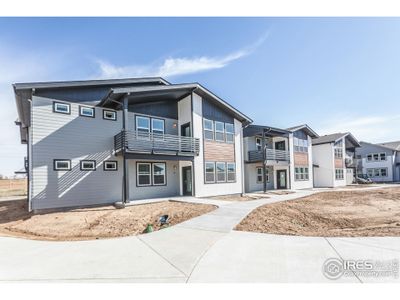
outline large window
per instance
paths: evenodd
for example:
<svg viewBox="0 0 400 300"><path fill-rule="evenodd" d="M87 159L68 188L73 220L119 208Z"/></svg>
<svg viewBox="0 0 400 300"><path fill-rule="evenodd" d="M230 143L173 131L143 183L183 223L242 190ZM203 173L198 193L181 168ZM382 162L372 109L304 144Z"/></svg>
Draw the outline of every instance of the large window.
<svg viewBox="0 0 400 300"><path fill-rule="evenodd" d="M309 179L309 168L307 167L295 167L295 180L298 181L308 181Z"/></svg>
<svg viewBox="0 0 400 300"><path fill-rule="evenodd" d="M388 175L388 169L386 168L369 168L368 167L367 172L368 177L372 177L377 178L387 177Z"/></svg>
<svg viewBox="0 0 400 300"><path fill-rule="evenodd" d="M226 182L226 164L223 162L217 162L216 164L217 178L217 182Z"/></svg>
<svg viewBox="0 0 400 300"><path fill-rule="evenodd" d="M205 165L205 182L208 183L214 183L215 181L215 163L213 162L206 162Z"/></svg>
<svg viewBox="0 0 400 300"><path fill-rule="evenodd" d="M225 124L226 136L226 142L231 143L235 142L234 141L234 124L227 123Z"/></svg>
<svg viewBox="0 0 400 300"><path fill-rule="evenodd" d="M335 169L335 179L338 180L343 180L344 178L344 169L340 168L336 168L338 169Z"/></svg>
<svg viewBox="0 0 400 300"><path fill-rule="evenodd" d="M293 138L294 150L296 152L308 152L308 140L295 137Z"/></svg>
<svg viewBox="0 0 400 300"><path fill-rule="evenodd" d="M236 178L236 172L235 163L227 163L227 181L230 182L235 182Z"/></svg>
<svg viewBox="0 0 400 300"><path fill-rule="evenodd" d="M368 162L377 161L386 161L387 157L386 153L384 152L380 153L371 153L367 155L367 160Z"/></svg>
<svg viewBox="0 0 400 300"><path fill-rule="evenodd" d="M256 182L256 183L260 184L258 183L263 183L263 167L257 167L256 170L257 175ZM269 182L269 169L266 169L266 182Z"/></svg>
<svg viewBox="0 0 400 300"><path fill-rule="evenodd" d="M225 141L224 132L224 123L222 122L217 122L216 120L215 125L215 140L217 141L221 141L221 142Z"/></svg>
<svg viewBox="0 0 400 300"><path fill-rule="evenodd" d="M151 163L137 163L137 185L140 186L150 186L151 184Z"/></svg>
<svg viewBox="0 0 400 300"><path fill-rule="evenodd" d="M152 166L153 178L152 176L153 181L153 185L165 185L166 183L166 167L165 163L153 163Z"/></svg>
<svg viewBox="0 0 400 300"><path fill-rule="evenodd" d="M53 112L65 114L69 114L71 113L70 104L58 102L53 102Z"/></svg>
<svg viewBox="0 0 400 300"><path fill-rule="evenodd" d="M205 119L203 120L204 134L204 138L207 140L213 140L214 138L214 129L213 122L211 120Z"/></svg>
<svg viewBox="0 0 400 300"><path fill-rule="evenodd" d="M54 159L53 164L54 170L57 171L70 171L71 169L71 160L67 159Z"/></svg>

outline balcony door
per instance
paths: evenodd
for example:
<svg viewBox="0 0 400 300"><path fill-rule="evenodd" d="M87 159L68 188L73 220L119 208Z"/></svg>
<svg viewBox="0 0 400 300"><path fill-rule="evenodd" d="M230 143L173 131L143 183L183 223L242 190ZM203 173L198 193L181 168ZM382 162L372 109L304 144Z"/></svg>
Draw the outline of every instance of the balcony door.
<svg viewBox="0 0 400 300"><path fill-rule="evenodd" d="M181 136L190 137L191 137L191 132L190 123L186 123L186 124L181 125Z"/></svg>
<svg viewBox="0 0 400 300"><path fill-rule="evenodd" d="M285 147L286 149L285 145L285 141L278 141L280 142L275 142L275 149L278 150L286 150Z"/></svg>

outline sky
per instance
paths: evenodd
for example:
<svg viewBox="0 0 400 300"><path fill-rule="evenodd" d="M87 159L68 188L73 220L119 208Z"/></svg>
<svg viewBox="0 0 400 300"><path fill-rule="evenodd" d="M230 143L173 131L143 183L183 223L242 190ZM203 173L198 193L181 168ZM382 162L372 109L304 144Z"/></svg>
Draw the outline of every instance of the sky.
<svg viewBox="0 0 400 300"><path fill-rule="evenodd" d="M359 140L371 142L400 141L400 18L175 18L143 18L0 18L0 174L9 175L23 167L23 158L26 154L26 146L20 144L18 127L14 125L17 115L14 96L11 84L17 82L98 79L152 76L161 76L173 83L198 82L253 119L255 124L284 128L306 123L321 135L337 132L350 132Z"/></svg>

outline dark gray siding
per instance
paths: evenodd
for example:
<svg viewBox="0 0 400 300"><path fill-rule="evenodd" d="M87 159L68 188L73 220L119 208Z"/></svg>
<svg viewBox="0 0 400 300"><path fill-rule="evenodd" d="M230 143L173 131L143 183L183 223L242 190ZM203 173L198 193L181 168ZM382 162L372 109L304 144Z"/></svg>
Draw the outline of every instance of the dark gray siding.
<svg viewBox="0 0 400 300"><path fill-rule="evenodd" d="M177 101L165 101L163 102L156 102L142 103L129 105L129 111L134 112L141 114L151 115L164 118L177 119L178 119L178 106Z"/></svg>
<svg viewBox="0 0 400 300"><path fill-rule="evenodd" d="M224 110L218 106L217 106L206 99L203 98L202 105L203 113L203 117L208 119L222 122L233 123L234 117L229 114Z"/></svg>

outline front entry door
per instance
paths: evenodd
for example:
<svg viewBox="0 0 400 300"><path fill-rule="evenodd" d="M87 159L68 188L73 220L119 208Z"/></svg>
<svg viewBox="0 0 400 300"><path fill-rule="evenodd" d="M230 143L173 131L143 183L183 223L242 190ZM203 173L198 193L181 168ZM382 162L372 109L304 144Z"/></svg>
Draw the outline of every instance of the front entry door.
<svg viewBox="0 0 400 300"><path fill-rule="evenodd" d="M286 189L287 187L286 173L287 174L286 170L277 170L277 189Z"/></svg>
<svg viewBox="0 0 400 300"><path fill-rule="evenodd" d="M183 195L192 195L192 170L191 166L187 166L182 168L182 177Z"/></svg>

